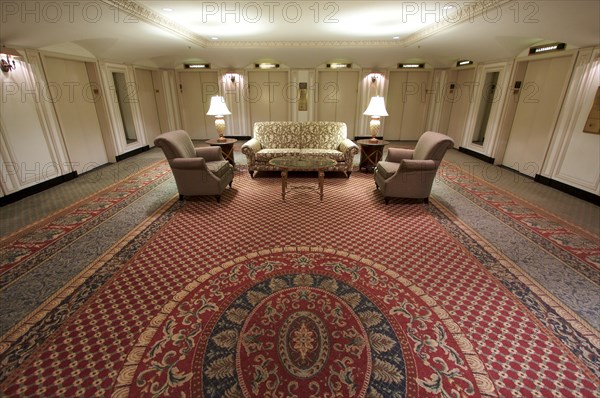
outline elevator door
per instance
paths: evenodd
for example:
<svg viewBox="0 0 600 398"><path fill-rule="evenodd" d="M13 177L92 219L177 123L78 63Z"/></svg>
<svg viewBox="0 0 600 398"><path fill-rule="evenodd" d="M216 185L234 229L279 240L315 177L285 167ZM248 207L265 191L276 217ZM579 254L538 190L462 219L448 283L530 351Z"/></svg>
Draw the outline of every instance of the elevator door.
<svg viewBox="0 0 600 398"><path fill-rule="evenodd" d="M70 161L74 170L80 174L107 163L108 161L98 117L96 112L94 91L88 76L86 66L84 62L49 57L45 59L44 65L50 93L56 112Z"/></svg>
<svg viewBox="0 0 600 398"><path fill-rule="evenodd" d="M518 104L503 161L503 165L533 177L540 173L562 102L563 95L569 76L571 61L571 57L560 57L535 61L529 61L522 86Z"/></svg>

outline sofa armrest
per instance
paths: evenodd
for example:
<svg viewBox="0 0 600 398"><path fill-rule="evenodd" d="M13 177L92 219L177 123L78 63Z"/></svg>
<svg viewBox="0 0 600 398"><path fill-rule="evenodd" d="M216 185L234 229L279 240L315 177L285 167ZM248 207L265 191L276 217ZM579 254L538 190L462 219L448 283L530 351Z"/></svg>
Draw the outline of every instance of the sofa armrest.
<svg viewBox="0 0 600 398"><path fill-rule="evenodd" d="M191 170L195 169L200 170L207 170L205 158L199 157L197 158L177 158L169 160L169 164L173 170Z"/></svg>
<svg viewBox="0 0 600 398"><path fill-rule="evenodd" d="M201 157L208 161L215 161L224 160L222 155L222 151L220 147L215 146L213 147L199 147L195 148L195 152L197 157Z"/></svg>
<svg viewBox="0 0 600 398"><path fill-rule="evenodd" d="M242 145L241 152L248 156L257 152L262 148L261 143L255 138L253 138L248 141Z"/></svg>
<svg viewBox="0 0 600 398"><path fill-rule="evenodd" d="M339 150L342 152L350 151L354 153L352 154L357 154L359 150L359 149L358 145L351 140L347 138L339 144Z"/></svg>
<svg viewBox="0 0 600 398"><path fill-rule="evenodd" d="M399 171L400 172L426 171L431 171L436 170L437 166L436 162L432 160L420 160L404 159L400 162Z"/></svg>
<svg viewBox="0 0 600 398"><path fill-rule="evenodd" d="M387 154L386 161L398 163L401 163L402 160L407 159L412 159L414 151L414 150L410 149L398 148L388 148L388 152Z"/></svg>

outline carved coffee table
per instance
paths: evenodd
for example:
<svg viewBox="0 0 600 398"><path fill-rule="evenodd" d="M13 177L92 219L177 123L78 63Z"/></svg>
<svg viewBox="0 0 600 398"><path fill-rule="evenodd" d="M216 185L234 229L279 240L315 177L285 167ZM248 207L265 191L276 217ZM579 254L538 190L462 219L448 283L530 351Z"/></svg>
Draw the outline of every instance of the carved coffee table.
<svg viewBox="0 0 600 398"><path fill-rule="evenodd" d="M324 174L326 169L337 164L335 160L325 157L306 155L302 156L298 156L290 156L278 157L270 160L269 164L280 169L281 170L282 184L282 197L285 202L286 193L292 189L301 188L312 188L305 186L295 186L288 189L287 183L288 173L290 171L318 171L318 191L322 202L323 197Z"/></svg>

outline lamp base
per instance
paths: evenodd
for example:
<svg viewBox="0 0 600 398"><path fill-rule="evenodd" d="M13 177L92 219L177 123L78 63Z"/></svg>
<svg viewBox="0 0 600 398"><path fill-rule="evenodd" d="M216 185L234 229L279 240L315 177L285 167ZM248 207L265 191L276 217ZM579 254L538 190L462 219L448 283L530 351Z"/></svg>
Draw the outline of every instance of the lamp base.
<svg viewBox="0 0 600 398"><path fill-rule="evenodd" d="M371 138L369 141L372 143L376 143L379 141L376 137L379 132L380 124L380 122L379 117L373 116L372 117L369 127L370 128Z"/></svg>
<svg viewBox="0 0 600 398"><path fill-rule="evenodd" d="M220 135L217 139L218 142L225 142L227 140L224 136Z"/></svg>

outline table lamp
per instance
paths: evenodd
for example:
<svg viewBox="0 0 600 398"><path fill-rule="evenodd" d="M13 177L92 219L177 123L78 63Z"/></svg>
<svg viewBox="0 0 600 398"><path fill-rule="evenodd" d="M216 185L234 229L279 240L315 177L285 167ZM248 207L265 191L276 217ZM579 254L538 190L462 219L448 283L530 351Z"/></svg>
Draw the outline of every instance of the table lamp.
<svg viewBox="0 0 600 398"><path fill-rule="evenodd" d="M215 116L215 125L217 132L219 135L218 141L223 142L227 140L223 135L225 128L225 124L224 115L231 115L231 113L228 109L225 102L224 98L221 96L213 96L211 99L211 103L207 115L211 116Z"/></svg>
<svg viewBox="0 0 600 398"><path fill-rule="evenodd" d="M381 95L372 97L368 106L363 115L371 116L370 126L371 137L370 141L374 143L378 142L377 136L379 132L380 124L380 116L388 116L385 106L384 98Z"/></svg>

